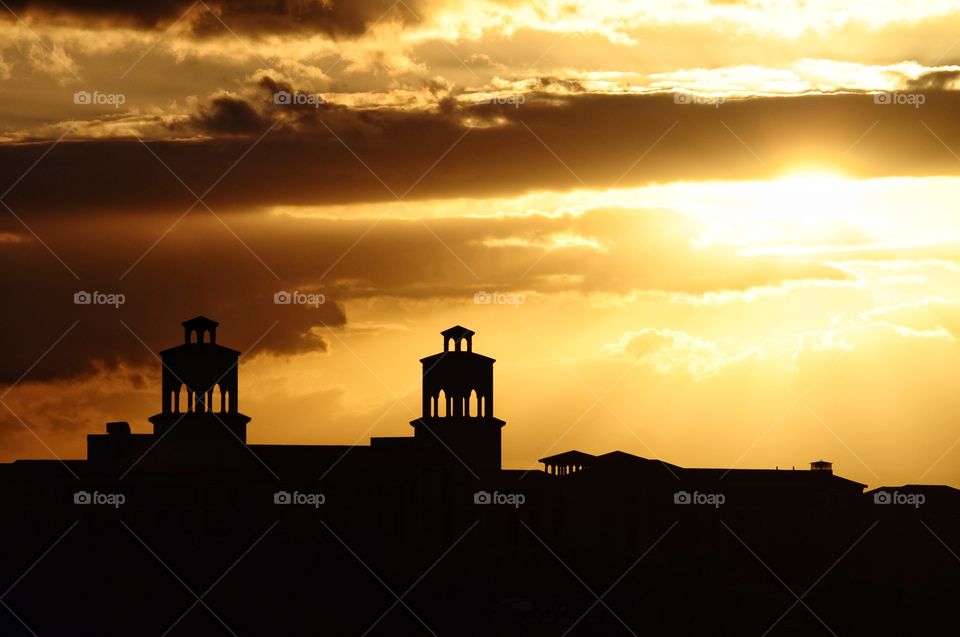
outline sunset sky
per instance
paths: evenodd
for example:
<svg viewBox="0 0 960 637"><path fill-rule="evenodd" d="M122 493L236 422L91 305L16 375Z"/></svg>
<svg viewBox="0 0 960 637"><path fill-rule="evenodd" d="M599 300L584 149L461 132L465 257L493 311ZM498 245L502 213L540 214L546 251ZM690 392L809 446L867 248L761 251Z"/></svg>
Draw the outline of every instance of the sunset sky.
<svg viewBox="0 0 960 637"><path fill-rule="evenodd" d="M597 454L617 449L686 466L805 469L813 459L833 460L836 472L868 486L960 481L960 1L704 0L645 2L582 0L295 0L92 2L5 0L0 3L0 238L3 350L0 366L0 458L83 458L86 436L119 419L144 432L160 406L158 350L180 343L182 320L202 313L220 321L219 342L242 351L240 409L251 417L250 440L257 443L366 444L370 436L413 435L408 422L419 414L420 358L442 349L440 330L459 323L476 331L474 350L496 358L496 415L504 420L504 466L527 469L543 456L573 448ZM325 296L322 305L274 304L279 290ZM125 297L121 306L73 303L80 290Z"/></svg>

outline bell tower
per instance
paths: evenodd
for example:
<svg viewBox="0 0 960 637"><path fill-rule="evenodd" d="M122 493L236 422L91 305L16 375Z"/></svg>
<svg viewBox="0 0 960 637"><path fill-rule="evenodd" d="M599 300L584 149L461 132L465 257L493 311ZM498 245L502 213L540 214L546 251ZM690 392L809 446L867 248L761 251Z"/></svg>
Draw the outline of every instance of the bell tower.
<svg viewBox="0 0 960 637"><path fill-rule="evenodd" d="M183 344L162 351L161 412L148 419L154 426L154 435L164 440L164 447L179 460L215 464L235 456L238 451L242 453L246 440L246 427L250 418L238 411L238 366L240 352L217 344L216 339L217 322L201 315L181 323L185 331Z"/></svg>
<svg viewBox="0 0 960 637"><path fill-rule="evenodd" d="M411 422L415 432L415 437L422 445L432 447L436 457L450 464L469 467L476 475L498 471L501 467L501 428L507 423L494 417L493 366L495 359L473 352L473 331L458 325L440 332L443 338L443 351L421 359L422 369L422 416Z"/></svg>

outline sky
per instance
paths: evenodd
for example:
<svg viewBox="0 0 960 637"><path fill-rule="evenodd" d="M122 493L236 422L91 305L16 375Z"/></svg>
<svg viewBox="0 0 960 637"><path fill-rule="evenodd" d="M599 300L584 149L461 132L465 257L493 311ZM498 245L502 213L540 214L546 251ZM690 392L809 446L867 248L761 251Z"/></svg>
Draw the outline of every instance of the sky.
<svg viewBox="0 0 960 637"><path fill-rule="evenodd" d="M200 313L220 321L218 341L241 351L239 409L252 417L248 438L254 443L365 444L371 436L407 436L420 407L420 358L441 350L440 330L459 323L476 331L474 350L495 358L496 416L504 420L504 467L537 468L537 458L571 449L600 454L617 449L683 466L800 469L819 459L833 461L836 473L871 486L960 481L960 118L960 2L736 0L647 2L580 0L324 0L118 1L6 0L0 6L0 258L4 355L0 360L0 458L83 458L86 436L119 419L144 433L160 405L158 351L181 342L180 322ZM295 303L274 302L285 291Z"/></svg>

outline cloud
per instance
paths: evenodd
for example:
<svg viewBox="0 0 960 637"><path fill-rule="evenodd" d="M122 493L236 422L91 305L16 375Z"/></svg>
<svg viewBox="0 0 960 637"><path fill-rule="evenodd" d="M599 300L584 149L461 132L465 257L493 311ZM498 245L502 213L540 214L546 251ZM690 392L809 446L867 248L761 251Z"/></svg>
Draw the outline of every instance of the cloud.
<svg viewBox="0 0 960 637"><path fill-rule="evenodd" d="M701 226L679 214L638 209L600 208L576 215L451 216L427 220L365 217L356 219L302 218L279 215L211 213L198 204L184 216L192 201L188 196L179 208L137 219L128 212L49 219L25 217L44 244L34 238L0 244L0 267L12 274L0 281L0 296L10 300L11 311L0 318L0 328L11 340L0 365L0 382L11 383L28 370L30 381L89 375L124 364L153 364L153 352L180 340L179 322L201 313L223 322L221 341L239 349L288 354L325 350L325 328L350 328L346 309L351 303L376 298L403 300L445 299L472 307L475 293L492 290L527 295L529 303L546 294L629 295L638 289L691 292L748 288L787 280L848 278L847 274L819 264L790 263L767 257L748 258L692 246ZM73 304L78 291L125 295L121 307ZM274 294L280 291L325 295L320 305L275 305ZM35 367L30 367L76 320L77 324ZM381 328L381 322L366 320L355 329ZM10 217L2 223L13 229L17 222ZM58 258L80 277L75 279Z"/></svg>
<svg viewBox="0 0 960 637"><path fill-rule="evenodd" d="M210 217L198 223L188 223L164 237L163 228L141 227L135 231L122 219L75 223L62 235L36 227L78 275L76 279L36 240L0 247L0 264L10 274L0 285L0 294L8 299L10 310L0 317L0 329L11 341L0 367L0 383L9 384L23 377L26 382L87 377L123 366L157 366L155 352L182 342L180 322L201 313L224 322L221 342L252 354L269 351L281 354L324 350L328 344L316 328L345 324L343 309L334 300L318 306L274 306L274 294L286 288L255 260L229 232L221 226L218 230L204 221L220 225ZM77 304L77 293L100 294L101 303ZM131 251L114 244L120 226ZM123 277L123 273L142 256L142 260ZM167 219L161 225L169 226L174 219ZM192 244L199 235L200 245Z"/></svg>
<svg viewBox="0 0 960 637"><path fill-rule="evenodd" d="M65 47L61 44L54 44L52 48L40 42L32 42L27 46L26 59L31 69L38 73L52 78L62 85L78 78L80 72L77 64L74 60L66 51ZM8 77L10 69L6 67Z"/></svg>
<svg viewBox="0 0 960 637"><path fill-rule="evenodd" d="M309 33L320 32L335 37L339 36L354 37L365 33L371 25L382 20L394 20L403 24L420 22L419 3L415 0L398 3L393 0L290 0L280 3L273 0L223 0L213 5L215 11L204 14L194 27L198 34L223 34L226 24L230 29L245 33L277 33L292 32Z"/></svg>
<svg viewBox="0 0 960 637"><path fill-rule="evenodd" d="M354 109L331 103L282 106L273 103L271 88L285 85L263 78L255 98L217 95L191 119L171 125L170 139L154 141L152 147L189 186L203 191L243 156L210 197L216 209L227 208L391 200L405 192L408 199L511 194L545 189L598 188L674 180L763 178L784 173L801 158L808 164L834 165L858 176L960 174L960 165L947 148L960 148L960 133L953 116L960 107L960 92L930 91L922 108L874 103L873 95L855 94L749 99L727 102L720 106L675 103L672 95L578 95L540 99L531 94L521 108L498 104L467 105L448 98L438 110ZM17 185L7 202L39 209L67 209L166 206L182 199L182 189L137 140L113 140L62 142ZM0 174L8 175L8 186L50 147L39 143L0 146ZM277 127L254 146L271 121ZM467 128L470 121L489 123L485 128ZM47 186L55 178L60 186L54 190Z"/></svg>
<svg viewBox="0 0 960 637"><path fill-rule="evenodd" d="M922 338L945 338L949 340L960 338L960 299L948 299L937 297L929 297L918 301L911 301L892 306L880 307L863 314L863 320L893 327L900 335Z"/></svg>
<svg viewBox="0 0 960 637"><path fill-rule="evenodd" d="M211 100L210 104L202 107L199 114L193 118L191 123L204 131L216 134L239 135L262 134L269 126L265 119L245 100L229 95L219 95Z"/></svg>
<svg viewBox="0 0 960 637"><path fill-rule="evenodd" d="M274 0L210 0L199 4L185 0L150 0L133 3L120 0L99 0L87 2L70 2L63 0L13 0L8 3L11 10L24 17L42 20L56 20L96 26L125 26L141 29L162 30L185 18L197 36L217 35L232 37L233 33L253 34L321 32L331 36L354 37L364 33L370 25L386 18L404 23L419 21L418 1L412 0L400 4L386 0L287 0L279 3Z"/></svg>
<svg viewBox="0 0 960 637"><path fill-rule="evenodd" d="M908 81L904 87L908 90L929 90L933 89L944 90L955 89L957 81L960 77L960 69L953 68L949 69L940 69L926 72L915 78Z"/></svg>
<svg viewBox="0 0 960 637"><path fill-rule="evenodd" d="M668 374L677 370L683 371L698 380L714 376L728 367L760 355L760 349L753 347L740 348L728 343L721 343L689 334L685 332L666 328L643 328L639 330L624 333L618 341L605 347L605 351L610 357L631 359L638 364L651 366L662 374Z"/></svg>

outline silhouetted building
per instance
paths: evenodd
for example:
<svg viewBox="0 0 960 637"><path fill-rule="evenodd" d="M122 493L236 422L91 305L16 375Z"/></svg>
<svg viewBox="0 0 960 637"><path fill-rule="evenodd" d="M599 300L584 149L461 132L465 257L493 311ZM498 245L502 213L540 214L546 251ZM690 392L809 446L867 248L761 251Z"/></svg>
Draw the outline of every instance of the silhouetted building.
<svg viewBox="0 0 960 637"><path fill-rule="evenodd" d="M823 460L819 460L810 463L810 469L814 471L824 471L832 473L832 463Z"/></svg>
<svg viewBox="0 0 960 637"><path fill-rule="evenodd" d="M436 456L450 462L461 461L476 474L488 474L501 469L501 429L506 423L494 416L494 404L493 359L474 352L472 345L473 331L460 326L455 326L443 331L443 351L422 359L422 416L411 421L418 443L430 448Z"/></svg>
<svg viewBox="0 0 960 637"><path fill-rule="evenodd" d="M238 351L216 344L217 322L202 316L183 322L184 340L182 344L160 352L162 369L160 413L148 418L153 426L153 434L132 434L127 423L110 423L106 435L88 435L88 461L124 470L140 458L142 469L151 468L158 471L187 472L229 467L248 462L248 455L238 443L246 444L246 427L251 418L238 411Z"/></svg>
<svg viewBox="0 0 960 637"><path fill-rule="evenodd" d="M863 494L865 485L837 476L827 460L812 461L809 470L688 468L619 451L596 455L572 449L542 458L544 471L501 468L501 420L494 415L494 359L474 352L473 331L457 325L442 332L443 350L422 359L422 415L411 422L413 436L371 438L369 445L283 445L246 443L249 417L239 412L238 352L217 344L217 322L198 316L183 323L184 343L162 351L160 412L150 418L152 433L133 433L128 422L107 422L105 434L89 434L87 460L21 460L0 466L0 494L8 520L0 529L0 546L15 547L31 560L47 551L65 529L81 549L61 558L42 595L0 598L22 622L0 616L0 635L35 624L39 634L163 634L172 622L186 634L205 634L239 621L254 634L314 634L321 625L332 634L363 634L375 626L385 634L620 635L626 625L650 634L763 634L773 622L779 634L809 634L827 623L839 634L920 634L918 625L957 632L952 602L960 591L960 571L942 546L960 546L960 491L947 487L886 487ZM223 617L169 617L152 601L169 593L143 577L160 560L179 577L209 582L243 554L243 565L224 582ZM413 613L377 620L369 600L381 600L387 582L413 582L420 594ZM787 611L781 577L803 591L829 567L832 580L818 585L817 616ZM111 601L111 629L102 613L78 627L86 604L69 575L82 572L85 585ZM934 531L943 544L927 542L917 554L874 559L890 547L920 543ZM9 583L30 565L9 560L1 569ZM878 599L897 619L862 616ZM588 582L615 583L601 605ZM50 614L44 599L62 599L69 612Z"/></svg>

